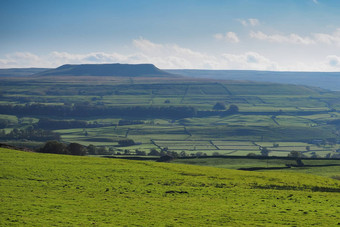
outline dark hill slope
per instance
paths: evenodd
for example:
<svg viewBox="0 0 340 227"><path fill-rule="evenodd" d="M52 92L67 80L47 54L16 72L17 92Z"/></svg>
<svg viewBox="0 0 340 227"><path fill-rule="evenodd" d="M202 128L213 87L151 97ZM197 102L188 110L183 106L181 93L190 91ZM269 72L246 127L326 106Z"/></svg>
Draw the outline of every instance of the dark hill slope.
<svg viewBox="0 0 340 227"><path fill-rule="evenodd" d="M31 76L31 75L39 73L50 69L46 68L11 68L9 69L0 69L0 77L10 77L27 76Z"/></svg>
<svg viewBox="0 0 340 227"><path fill-rule="evenodd" d="M340 90L339 83L340 85L340 72L291 72L269 71L242 70L183 70L180 69L176 70L166 70L167 72L197 78L205 78L225 80L242 80L262 82L269 82L291 84L313 86L336 91Z"/></svg>
<svg viewBox="0 0 340 227"><path fill-rule="evenodd" d="M80 65L63 65L55 69L48 70L34 75L38 76L110 76L133 77L158 77L171 76L172 74L161 70L151 64L84 64Z"/></svg>

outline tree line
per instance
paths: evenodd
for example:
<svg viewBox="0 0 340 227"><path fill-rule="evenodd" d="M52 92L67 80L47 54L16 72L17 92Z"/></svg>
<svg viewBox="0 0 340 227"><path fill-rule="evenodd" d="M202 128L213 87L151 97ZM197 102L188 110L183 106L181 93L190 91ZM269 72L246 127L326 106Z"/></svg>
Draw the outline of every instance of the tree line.
<svg viewBox="0 0 340 227"><path fill-rule="evenodd" d="M4 114L30 116L28 115L41 116L74 117L113 116L138 117L161 117L174 119L190 117L194 117L196 114L196 110L194 107L186 106L119 106L107 106L85 105L77 104L73 105L53 105L35 104L17 105L8 104L4 105L0 105L0 113Z"/></svg>
<svg viewBox="0 0 340 227"><path fill-rule="evenodd" d="M26 129L18 129L16 128L12 130L8 133L5 132L5 130L0 130L0 138L3 140L24 140L41 141L56 140L60 140L60 135L49 130L37 129L33 129L33 127L30 127Z"/></svg>

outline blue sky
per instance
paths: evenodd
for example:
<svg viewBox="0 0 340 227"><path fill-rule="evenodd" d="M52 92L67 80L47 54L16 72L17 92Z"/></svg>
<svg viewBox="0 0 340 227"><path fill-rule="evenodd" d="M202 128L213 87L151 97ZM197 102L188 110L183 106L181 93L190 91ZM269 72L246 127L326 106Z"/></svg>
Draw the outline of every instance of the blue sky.
<svg viewBox="0 0 340 227"><path fill-rule="evenodd" d="M161 68L231 69L279 70L284 71L340 71L340 1L336 0L209 0L175 0L169 1L153 0L37 0L0 0L0 68L23 67L55 67L63 64L98 63L152 63Z"/></svg>

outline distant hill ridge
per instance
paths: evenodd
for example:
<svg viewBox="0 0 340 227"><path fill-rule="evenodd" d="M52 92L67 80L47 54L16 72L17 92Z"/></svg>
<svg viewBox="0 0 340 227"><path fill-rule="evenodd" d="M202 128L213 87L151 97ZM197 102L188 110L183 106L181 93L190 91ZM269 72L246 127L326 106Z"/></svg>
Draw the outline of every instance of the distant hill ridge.
<svg viewBox="0 0 340 227"><path fill-rule="evenodd" d="M174 69L172 70L166 70L167 72L195 78L205 78L227 80L241 80L262 82L266 82L279 83L301 85L318 87L335 91L340 91L340 72L305 72L283 71L267 71L245 70L206 70L184 69Z"/></svg>
<svg viewBox="0 0 340 227"><path fill-rule="evenodd" d="M174 75L159 69L152 64L121 64L118 63L114 64L89 64L71 65L69 64L63 65L57 68L48 70L35 74L35 76L110 76L133 77L158 77L169 76Z"/></svg>
<svg viewBox="0 0 340 227"><path fill-rule="evenodd" d="M38 73L48 70L50 70L50 68L8 68L6 69L0 69L0 77L20 77L31 76Z"/></svg>

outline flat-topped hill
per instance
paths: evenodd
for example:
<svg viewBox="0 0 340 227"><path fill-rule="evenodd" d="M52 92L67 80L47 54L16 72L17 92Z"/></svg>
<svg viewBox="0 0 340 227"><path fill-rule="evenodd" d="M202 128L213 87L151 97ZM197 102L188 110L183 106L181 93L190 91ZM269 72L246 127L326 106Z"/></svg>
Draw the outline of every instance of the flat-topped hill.
<svg viewBox="0 0 340 227"><path fill-rule="evenodd" d="M152 64L120 64L88 64L74 65L66 64L54 69L46 70L46 71L35 74L37 76L108 76L131 77L160 77L169 76L174 75L159 69Z"/></svg>

